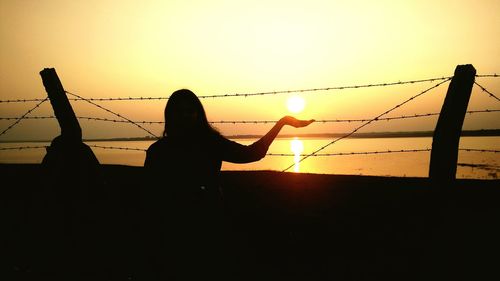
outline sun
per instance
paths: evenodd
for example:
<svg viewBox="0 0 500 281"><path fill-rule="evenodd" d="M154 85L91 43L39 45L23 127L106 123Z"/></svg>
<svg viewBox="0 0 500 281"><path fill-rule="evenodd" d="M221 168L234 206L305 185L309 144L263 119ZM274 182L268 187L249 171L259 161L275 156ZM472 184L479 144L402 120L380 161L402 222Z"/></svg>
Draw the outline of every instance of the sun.
<svg viewBox="0 0 500 281"><path fill-rule="evenodd" d="M305 101L302 97L298 96L291 96L291 97L287 99L287 107L290 112L294 113L298 113L302 111L305 107Z"/></svg>

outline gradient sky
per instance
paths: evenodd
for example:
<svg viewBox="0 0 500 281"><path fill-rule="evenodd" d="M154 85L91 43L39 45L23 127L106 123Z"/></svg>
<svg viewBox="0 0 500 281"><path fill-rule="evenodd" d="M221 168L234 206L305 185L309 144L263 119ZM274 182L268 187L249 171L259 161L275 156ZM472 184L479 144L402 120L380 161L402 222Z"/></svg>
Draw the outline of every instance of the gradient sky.
<svg viewBox="0 0 500 281"><path fill-rule="evenodd" d="M462 1L458 0L372 1L278 1L274 0L228 1L194 1L101 0L97 1L35 0L12 1L0 0L0 99L35 98L47 97L38 72L46 67L55 67L66 90L87 97L168 96L178 88L189 88L199 95L242 93L376 83L450 76L458 64L473 64L479 74L500 73L500 0ZM301 95L307 102L306 109L297 117L321 119L373 117L434 84L428 82L418 85L309 93ZM270 96L203 100L210 120L275 120L288 113L285 105L288 94ZM100 102L100 104L133 120L162 120L165 101L151 102ZM2 136L0 140L19 139L51 139L60 133L55 120L26 120ZM131 137L147 135L133 125L81 121L84 137ZM392 116L418 113L439 112L448 83L394 112ZM434 130L436 117L367 126L364 131ZM468 115L464 129L500 128L498 113ZM225 134L261 134L272 125L222 125L217 127ZM468 109L498 108L498 102L475 89ZM321 124L317 123L299 132L348 132L355 124ZM0 117L20 116L35 104L0 103ZM77 115L116 118L109 114L79 101L72 104ZM500 96L500 78L477 78L478 83ZM31 115L52 115L52 110L47 103ZM162 126L147 126L158 136L162 131ZM1 130L10 125L12 121L0 121ZM288 129L284 133L300 131Z"/></svg>

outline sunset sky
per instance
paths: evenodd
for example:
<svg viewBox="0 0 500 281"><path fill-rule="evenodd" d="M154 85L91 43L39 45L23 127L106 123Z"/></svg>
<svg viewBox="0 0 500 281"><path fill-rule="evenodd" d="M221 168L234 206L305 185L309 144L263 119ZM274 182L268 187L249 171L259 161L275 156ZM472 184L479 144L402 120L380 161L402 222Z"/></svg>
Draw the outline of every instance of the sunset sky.
<svg viewBox="0 0 500 281"><path fill-rule="evenodd" d="M47 97L38 73L45 67L55 68L66 90L85 97L166 97L179 88L189 88L200 96L217 94L246 93L378 83L451 76L458 64L473 64L479 74L500 73L500 1L496 0L341 1L303 0L197 1L98 0L78 1L56 0L0 0L0 100ZM284 94L242 98L234 97L202 100L210 120L276 120L286 114L308 119L371 118L438 82L412 85L337 91L322 91L299 94L306 102L304 110L296 114L288 111L286 101L293 94ZM133 120L162 121L165 101L146 101L98 102L104 106ZM56 120L26 120L2 136L0 140L25 139L51 139L60 133ZM81 120L81 124L85 138L134 137L148 135L131 124L117 124ZM449 83L447 83L389 115L394 116L420 113L439 112ZM363 131L397 131L434 130L436 117L368 125ZM500 128L499 113L468 115L464 129ZM331 123L323 124L317 123L299 131L288 128L284 133L349 132L356 124ZM216 125L225 134L261 134L273 125ZM499 108L499 103L475 87L469 106L470 110ZM36 103L0 103L0 117L20 116ZM79 101L72 103L77 115L117 119L108 113ZM500 95L500 78L479 78L475 80L493 93ZM54 114L47 103L31 115L44 116ZM162 125L144 125L158 135L162 132ZM14 121L0 120L1 132Z"/></svg>

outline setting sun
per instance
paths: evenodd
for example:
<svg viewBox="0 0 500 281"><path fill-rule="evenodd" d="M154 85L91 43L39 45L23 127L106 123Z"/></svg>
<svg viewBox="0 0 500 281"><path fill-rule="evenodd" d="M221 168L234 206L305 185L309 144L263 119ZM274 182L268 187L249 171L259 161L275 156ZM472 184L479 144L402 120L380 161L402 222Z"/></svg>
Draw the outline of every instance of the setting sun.
<svg viewBox="0 0 500 281"><path fill-rule="evenodd" d="M298 113L302 111L305 107L305 101L302 97L298 96L293 96L287 99L287 107L290 112L294 113Z"/></svg>

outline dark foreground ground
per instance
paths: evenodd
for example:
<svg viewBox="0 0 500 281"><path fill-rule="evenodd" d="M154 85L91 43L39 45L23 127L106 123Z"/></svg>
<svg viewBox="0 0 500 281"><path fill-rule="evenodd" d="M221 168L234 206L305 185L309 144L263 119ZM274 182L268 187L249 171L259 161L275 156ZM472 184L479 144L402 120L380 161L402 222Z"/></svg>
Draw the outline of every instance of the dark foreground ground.
<svg viewBox="0 0 500 281"><path fill-rule="evenodd" d="M247 172L223 172L223 189L227 207L234 260L244 260L238 279L269 280L500 280L500 180L459 180L447 188L431 184L428 179L301 174L261 171ZM148 263L144 257L143 241L149 239L139 231L142 218L141 198L144 182L141 168L124 166L102 165L104 184L97 190L84 190L68 186L62 189L48 186L39 165L16 165L2 164L0 168L1 184L1 280L150 280ZM219 267L231 266L228 262Z"/></svg>

